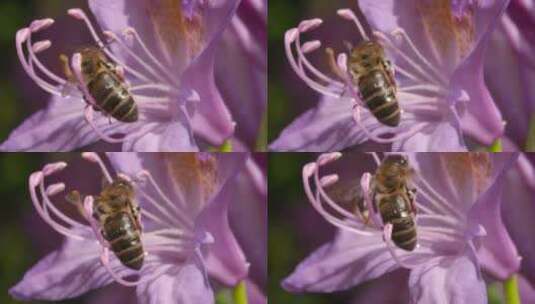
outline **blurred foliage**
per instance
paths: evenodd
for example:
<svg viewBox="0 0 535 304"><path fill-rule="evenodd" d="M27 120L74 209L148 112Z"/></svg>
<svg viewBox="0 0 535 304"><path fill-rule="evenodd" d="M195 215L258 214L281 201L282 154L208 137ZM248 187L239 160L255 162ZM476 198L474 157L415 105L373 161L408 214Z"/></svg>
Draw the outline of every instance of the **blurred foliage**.
<svg viewBox="0 0 535 304"><path fill-rule="evenodd" d="M65 160L73 156L69 154L51 154L47 155L38 153L0 153L0 194L3 200L0 206L0 243L2 247L0 251L0 293L0 304L22 303L11 298L7 292L7 290L21 280L25 272L42 257L36 253L41 249L35 247L35 242L27 232L32 226L29 221L29 215L34 211L27 188L27 180L30 174L35 171L43 165L45 157L52 160L61 159ZM66 304L84 303L81 299L69 301L55 302ZM44 303L46 302L27 302L25 303Z"/></svg>
<svg viewBox="0 0 535 304"><path fill-rule="evenodd" d="M306 294L298 295L288 293L281 288L281 281L292 272L301 260L310 254L313 249L309 242L301 236L305 229L313 228L318 230L322 229L322 223L307 223L307 227L303 227L300 221L294 216L303 210L311 207L306 203L301 180L301 170L303 165L312 159L313 155L306 153L270 153L268 166L269 208L268 266L269 272L268 295L270 303L315 304L350 303L350 293L346 292L331 294Z"/></svg>

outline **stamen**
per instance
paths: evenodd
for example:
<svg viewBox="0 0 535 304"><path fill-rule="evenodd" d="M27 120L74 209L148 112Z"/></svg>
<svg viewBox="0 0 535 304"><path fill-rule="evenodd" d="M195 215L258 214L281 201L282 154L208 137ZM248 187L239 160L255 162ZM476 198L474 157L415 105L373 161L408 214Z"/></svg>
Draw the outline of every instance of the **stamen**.
<svg viewBox="0 0 535 304"><path fill-rule="evenodd" d="M295 43L300 34L297 28L295 28L287 31L285 35L285 48L286 54L291 66L296 74L311 88L316 91L327 96L338 98L340 97L340 94L334 93L327 87L320 84L308 77L304 70L301 69L299 65L295 60L292 50L292 44ZM296 44L296 49L298 53L300 52L299 45ZM303 60L303 63L307 64L305 60Z"/></svg>
<svg viewBox="0 0 535 304"><path fill-rule="evenodd" d="M38 19L33 21L30 25L30 30L35 33L45 29L49 27L54 23L54 19L48 18L44 19Z"/></svg>
<svg viewBox="0 0 535 304"><path fill-rule="evenodd" d="M458 210L454 208L449 204L447 199L445 198L432 187L425 179L420 176L419 175L417 180L419 185L417 189L418 193L422 193L422 194L427 196L429 202L434 204L439 210L443 210L444 213L453 215L458 218L463 218L463 215ZM431 199L433 195L437 199L435 200Z"/></svg>
<svg viewBox="0 0 535 304"><path fill-rule="evenodd" d="M65 190L65 184L63 183L57 183L47 187L45 192L47 196L53 196Z"/></svg>
<svg viewBox="0 0 535 304"><path fill-rule="evenodd" d="M379 157L377 152L371 152L371 154L377 166L378 166L382 163Z"/></svg>
<svg viewBox="0 0 535 304"><path fill-rule="evenodd" d="M86 121L90 126L97 134L101 139L109 143L121 143L127 140L126 135L121 138L114 138L107 135L100 130L98 125L94 122L94 111L92 107L93 106L87 106L84 112L84 116ZM129 138L131 138L135 137L133 132L133 134L131 134Z"/></svg>
<svg viewBox="0 0 535 304"><path fill-rule="evenodd" d="M400 37L408 44L410 48L421 62L423 62L424 66L425 66L433 72L438 79L442 79L447 84L447 80L443 77L443 74L439 72L435 65L431 64L427 59L418 49L403 28L395 28L391 33L391 35Z"/></svg>
<svg viewBox="0 0 535 304"><path fill-rule="evenodd" d="M375 234L369 232L365 232L351 225L347 222L345 222L333 216L323 209L321 202L319 199L319 191L315 197L312 192L310 182L309 184L310 179L317 169L317 163L309 163L303 167L302 178L306 194L309 200L309 201L316 210L321 215L329 222L338 228L353 232L360 235L367 236L371 236Z"/></svg>
<svg viewBox="0 0 535 304"><path fill-rule="evenodd" d="M70 225L77 228L88 228L87 226L79 222L72 219L56 208L49 196L51 196L63 191L65 189L65 185L62 183L55 184L50 186L45 190L44 181L44 177L39 184L40 192L44 202L43 207L43 211L51 218L48 212L48 208L59 218Z"/></svg>
<svg viewBox="0 0 535 304"><path fill-rule="evenodd" d="M156 83L149 83L147 84L137 85L129 88L129 91L132 92L139 90L149 89L159 91L166 94L171 93L173 93L177 95L181 93L174 88L167 85Z"/></svg>
<svg viewBox="0 0 535 304"><path fill-rule="evenodd" d="M321 187L326 188L324 187L328 187L334 184L339 181L339 176L336 174L333 174L329 175L321 177L320 182Z"/></svg>
<svg viewBox="0 0 535 304"><path fill-rule="evenodd" d="M354 22L362 38L366 40L370 40L362 25L359 20L351 9L339 9L337 12L338 15L343 18L347 20L352 21Z"/></svg>
<svg viewBox="0 0 535 304"><path fill-rule="evenodd" d="M124 34L133 36L138 43L142 48L145 53L156 66L157 66L163 71L173 84L178 85L178 82L170 71L162 65L160 61L156 59L154 55L148 48L139 35L139 34L134 28L130 27L129 27L124 30Z"/></svg>
<svg viewBox="0 0 535 304"><path fill-rule="evenodd" d="M104 248L110 248L109 244L104 238L101 232L100 224L97 221L93 216L93 206L94 198L91 196L86 196L84 199L83 206L82 210L84 211L83 215L84 215L86 219L90 224L90 226L93 232L93 234L100 245Z"/></svg>
<svg viewBox="0 0 535 304"><path fill-rule="evenodd" d="M418 85L406 86L398 89L398 92L419 91L428 91L428 92L443 96L446 96L448 92L442 87L436 85L430 84L416 84Z"/></svg>
<svg viewBox="0 0 535 304"><path fill-rule="evenodd" d="M391 143L404 140L423 130L428 126L428 122L423 122L416 124L412 126L407 130L403 132L398 132L398 134L388 138L382 138L368 130L366 126L362 122L361 118L360 107L357 105L353 111L353 118L357 125L361 128L368 138L376 142L381 143Z"/></svg>
<svg viewBox="0 0 535 304"><path fill-rule="evenodd" d="M385 226L379 213L378 215L376 206L371 197L372 192L371 187L371 175L369 172L365 172L362 176L360 182L361 187L364 201L366 204L369 215L374 223L375 227L379 229L379 228Z"/></svg>
<svg viewBox="0 0 535 304"><path fill-rule="evenodd" d="M29 44L29 40L31 35L31 29L25 28L18 31L16 35L16 48L18 57L21 64L23 68L30 78L40 87L47 92L54 95L61 96L60 91L53 85L41 78L34 72L33 67L30 62L28 62L23 50L22 45L26 42L30 56L32 52L31 48L31 44Z"/></svg>
<svg viewBox="0 0 535 304"><path fill-rule="evenodd" d="M392 232L393 226L391 223L387 223L384 227L383 234L383 238L387 246L386 246L395 262L402 268L411 269L416 267L420 265L418 264L412 264L402 261L400 257L397 255L396 251L397 247L393 244L392 239Z"/></svg>
<svg viewBox="0 0 535 304"><path fill-rule="evenodd" d="M299 32L295 39L295 44L298 57L299 68L306 76L306 71L304 70L303 65L310 70L311 73L334 88L341 89L343 86L343 84L328 76L323 73L314 66L308 59L305 54L314 50L305 50L306 44L311 42L306 42L303 46L301 43L301 37L300 33L302 33L313 30L321 25L321 19L305 20L299 26ZM321 47L321 42L317 41L316 46ZM317 43L320 43L320 45L318 46Z"/></svg>
<svg viewBox="0 0 535 304"><path fill-rule="evenodd" d="M174 81L172 80L168 80L162 77L160 73L156 72L147 62L139 57L136 53L132 51L130 47L125 44L116 34L110 31L104 31L103 34L112 41L114 41L118 43L123 49L147 71L152 74L155 78L156 79L161 81L162 82L169 83Z"/></svg>
<svg viewBox="0 0 535 304"><path fill-rule="evenodd" d="M141 189L138 189L138 193L145 198L146 201L152 205L159 211L162 216L156 220L154 214L146 214L152 219L156 221L165 226L171 227L175 227L182 224L190 228L192 224L191 221L186 221L184 217L177 215L173 214L176 218L171 215L168 210L160 205L158 201L157 201ZM167 221L168 222L162 221L162 218ZM147 210L146 213L150 213Z"/></svg>
<svg viewBox="0 0 535 304"><path fill-rule="evenodd" d="M431 82L440 86L444 86L447 85L447 81L441 75L439 76L424 70L422 66L416 62L393 43L391 39L381 32L375 31L373 33L376 38L382 42L384 47L388 48L400 56L400 58L404 60L409 66L417 71L421 76L421 78Z"/></svg>
<svg viewBox="0 0 535 304"><path fill-rule="evenodd" d="M33 44L32 49L34 53L38 53L50 48L51 44L51 41L49 40L45 40L43 41L39 41Z"/></svg>
<svg viewBox="0 0 535 304"><path fill-rule="evenodd" d="M56 173L61 171L67 167L67 163L63 162L58 162L54 163L48 164L44 166L42 171L45 176L48 176Z"/></svg>
<svg viewBox="0 0 535 304"><path fill-rule="evenodd" d="M118 283L128 287L133 287L145 282L151 281L155 279L160 276L168 270L167 267L163 267L166 269L163 269L148 278L141 278L136 281L127 281L120 277L112 268L110 264L110 253L109 255L110 250L104 247L100 259L102 264L106 269L107 271L112 277Z"/></svg>
<svg viewBox="0 0 535 304"><path fill-rule="evenodd" d="M82 158L83 158L94 163L98 164L100 168L102 173L109 183L113 183L113 179L110 173L107 169L103 161L97 153L93 152L83 152L82 154Z"/></svg>
<svg viewBox="0 0 535 304"><path fill-rule="evenodd" d="M87 16L81 9L72 9L68 10L68 14L73 17L80 20L84 21L84 22L90 33L92 37L95 42L112 61L121 66L127 71L139 79L146 82L152 82L141 73L131 67L127 65L111 52L108 47L104 44L96 32L96 30Z"/></svg>
<svg viewBox="0 0 535 304"><path fill-rule="evenodd" d="M173 213L181 220L187 225L192 228L193 222L186 216L188 212L181 212L177 205L172 202L165 194L159 186L150 172L146 170L143 170L136 175L141 179L145 178L149 181L152 186L160 196L162 200ZM185 202L184 198L180 196L180 202ZM187 206L181 206L184 208Z"/></svg>
<svg viewBox="0 0 535 304"><path fill-rule="evenodd" d="M71 229L64 226L56 222L50 218L48 212L43 209L41 201L39 200L36 192L36 188L43 182L45 176L41 170L30 175L29 182L29 187L31 199L34 206L41 218L55 230L60 233L68 237L79 240L84 240L87 238L85 236L76 234L71 231ZM46 193L42 193L43 197L45 197Z"/></svg>
<svg viewBox="0 0 535 304"><path fill-rule="evenodd" d="M357 222L361 219L354 214L341 207L335 202L330 198L323 188L319 176L319 171L320 167L339 158L341 155L341 153L331 153L329 154L323 154L317 159L316 164L316 170L314 170L314 180L316 184L316 190L321 197L326 201L328 205L343 216L349 219ZM338 176L335 176L335 179L331 178L334 176L325 176L332 180L328 182L331 182L338 179ZM316 197L319 202L319 197L317 194Z"/></svg>

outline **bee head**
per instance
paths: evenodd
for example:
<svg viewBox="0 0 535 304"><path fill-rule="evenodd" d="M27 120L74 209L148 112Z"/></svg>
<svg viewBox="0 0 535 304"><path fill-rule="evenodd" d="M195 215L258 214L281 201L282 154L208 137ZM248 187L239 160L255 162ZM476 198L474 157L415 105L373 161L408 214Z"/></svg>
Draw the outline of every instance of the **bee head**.
<svg viewBox="0 0 535 304"><path fill-rule="evenodd" d="M124 179L117 177L111 184L107 184L103 190L102 196L121 205L126 202L133 197L134 193L134 188L132 184L128 181Z"/></svg>
<svg viewBox="0 0 535 304"><path fill-rule="evenodd" d="M395 154L386 156L378 169L378 177L383 185L388 188L397 188L404 184L406 180L411 174L411 169L409 165L408 159L402 155Z"/></svg>
<svg viewBox="0 0 535 304"><path fill-rule="evenodd" d="M86 74L92 74L97 72L97 71L103 63L107 62L106 58L102 51L98 48L94 47L83 47L79 52L82 58L82 71Z"/></svg>

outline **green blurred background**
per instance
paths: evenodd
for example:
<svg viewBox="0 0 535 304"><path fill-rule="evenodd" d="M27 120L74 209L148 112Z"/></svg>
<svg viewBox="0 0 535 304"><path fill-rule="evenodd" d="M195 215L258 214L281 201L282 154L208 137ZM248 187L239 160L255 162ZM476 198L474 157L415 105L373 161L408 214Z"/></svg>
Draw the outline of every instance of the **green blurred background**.
<svg viewBox="0 0 535 304"><path fill-rule="evenodd" d="M334 234L334 228L319 216L306 200L301 179L301 170L303 165L315 158L316 154L302 153L270 153L268 167L269 207L268 266L269 271L268 284L268 295L270 303L315 304L351 303L352 291L342 292L331 294L309 294L297 295L286 292L280 286L282 280L291 273L298 263L311 253L315 249L332 238Z"/></svg>
<svg viewBox="0 0 535 304"><path fill-rule="evenodd" d="M85 1L77 0L66 1L62 0L49 0L45 1L35 0L2 0L0 4L0 51L0 102L1 106L0 117L0 140L5 140L11 131L32 113L43 107L49 99L48 95L37 87L23 71L16 55L15 40L15 35L18 29L28 26L31 21L38 18L50 17L56 19L58 25L46 30L45 35L36 35L35 41L42 39L51 39L53 43L52 48L39 55L43 62L48 63L52 62L55 64L45 64L54 67L54 71L59 73L58 55L74 46L58 43L58 38L73 38L75 43L86 41L85 33L80 32L85 28L79 27L67 26L66 9L74 7L88 8Z"/></svg>
<svg viewBox="0 0 535 304"><path fill-rule="evenodd" d="M3 201L0 208L0 303L4 304L17 303L23 303L13 299L8 295L7 290L21 280L25 272L43 256L60 245L61 236L48 227L37 215L32 205L28 191L27 180L30 174L43 166L46 162L59 160L68 161L79 157L79 154L71 153L54 154L28 153L0 153L0 195ZM92 294L88 294L84 297L76 300L55 302L53 303L84 303ZM46 303L36 301L27 303Z"/></svg>

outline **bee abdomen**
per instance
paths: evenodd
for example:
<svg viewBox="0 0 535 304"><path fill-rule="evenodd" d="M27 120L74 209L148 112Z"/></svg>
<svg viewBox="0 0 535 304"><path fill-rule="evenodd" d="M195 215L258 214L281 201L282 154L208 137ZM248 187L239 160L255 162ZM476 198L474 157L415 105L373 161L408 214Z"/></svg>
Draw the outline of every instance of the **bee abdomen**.
<svg viewBox="0 0 535 304"><path fill-rule="evenodd" d="M121 213L113 217L108 218L104 226L104 235L110 244L112 250L123 264L128 267L139 270L143 264L144 252L141 242L139 231L136 228L129 215L125 213Z"/></svg>
<svg viewBox="0 0 535 304"><path fill-rule="evenodd" d="M379 72L375 72L361 78L359 84L359 88L363 101L375 117L383 124L394 127L399 125L401 115L399 105L395 95L394 90L388 83L383 75Z"/></svg>
<svg viewBox="0 0 535 304"><path fill-rule="evenodd" d="M414 220L410 217L401 217L403 218L398 218L391 221L393 226L392 235L392 239L395 244L400 248L409 251L415 250L417 243L417 234L415 225Z"/></svg>
<svg viewBox="0 0 535 304"><path fill-rule="evenodd" d="M138 118L138 112L137 107L131 95L117 78L112 74L108 72L101 72L87 84L88 90L96 102L98 107L108 114L120 121L125 122L135 122Z"/></svg>

